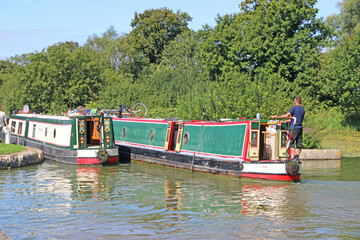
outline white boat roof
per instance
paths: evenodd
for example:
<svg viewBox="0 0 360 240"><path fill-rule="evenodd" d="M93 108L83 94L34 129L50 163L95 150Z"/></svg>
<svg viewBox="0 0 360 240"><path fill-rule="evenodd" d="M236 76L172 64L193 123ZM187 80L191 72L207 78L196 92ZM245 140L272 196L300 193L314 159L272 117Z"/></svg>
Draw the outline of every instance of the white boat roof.
<svg viewBox="0 0 360 240"><path fill-rule="evenodd" d="M15 116L19 116L27 118L37 118L54 119L65 120L69 120L72 119L68 116L49 115L37 114L12 114Z"/></svg>

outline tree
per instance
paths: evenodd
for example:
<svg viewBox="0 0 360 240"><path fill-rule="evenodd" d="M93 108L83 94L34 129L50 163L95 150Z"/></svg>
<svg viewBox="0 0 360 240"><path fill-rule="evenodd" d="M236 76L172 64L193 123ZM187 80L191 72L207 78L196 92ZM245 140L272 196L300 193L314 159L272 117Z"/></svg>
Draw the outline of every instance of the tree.
<svg viewBox="0 0 360 240"><path fill-rule="evenodd" d="M344 37L334 49L328 51L322 59L322 65L320 73L320 80L317 84L319 90L317 94L320 103L321 103L326 107L341 107L347 118L360 119L360 106L359 108L360 96L360 23L352 31L352 35Z"/></svg>
<svg viewBox="0 0 360 240"><path fill-rule="evenodd" d="M246 0L241 3L241 12L234 15L226 15L217 19L217 24L214 29L210 29L204 32L205 41L201 44L201 53L206 62L213 79L226 79L225 75L234 71L251 75L253 77L258 74L268 74L279 73L281 77L290 82L294 82L298 75L310 68L314 68L318 66L316 55L321 49L329 33L322 21L316 18L317 9L314 8L315 0Z"/></svg>
<svg viewBox="0 0 360 240"><path fill-rule="evenodd" d="M178 11L175 13L165 7L160 9L153 9L147 10L140 14L136 12L134 18L131 23L133 29L130 34L131 42L135 43L135 48L142 52L144 56L148 57L151 63L159 63L159 58L165 46L179 34L185 31L189 30L187 26L189 21L191 21L191 17L185 12Z"/></svg>
<svg viewBox="0 0 360 240"><path fill-rule="evenodd" d="M29 104L33 111L48 113L51 112L55 113L70 108L74 108L80 105L85 105L91 102L95 102L99 100L99 92L102 86L102 80L100 77L101 69L97 60L97 56L95 52L88 48L81 48L76 42L66 42L64 43L54 44L41 52L27 55L24 62L24 66L17 71L18 91L16 101L21 104Z"/></svg>
<svg viewBox="0 0 360 240"><path fill-rule="evenodd" d="M0 105L2 105L3 109L6 111L10 110L8 106L9 99L10 95L14 88L15 82L15 72L16 64L11 60L1 60L0 63Z"/></svg>
<svg viewBox="0 0 360 240"><path fill-rule="evenodd" d="M360 0L342 0L344 1L338 3L338 7L340 8L340 13L338 14L334 14L330 16L326 19L327 24L328 24L334 29L338 36L339 37L346 35L348 36L352 34L353 31L360 22Z"/></svg>

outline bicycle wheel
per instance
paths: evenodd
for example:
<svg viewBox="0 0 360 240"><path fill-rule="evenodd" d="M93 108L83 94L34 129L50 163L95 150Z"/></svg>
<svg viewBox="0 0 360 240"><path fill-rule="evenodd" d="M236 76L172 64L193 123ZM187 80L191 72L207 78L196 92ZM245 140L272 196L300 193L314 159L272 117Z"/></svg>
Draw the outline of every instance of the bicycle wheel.
<svg viewBox="0 0 360 240"><path fill-rule="evenodd" d="M147 107L142 103L136 103L136 105L135 103L131 109L131 115L135 117L145 117L147 114Z"/></svg>

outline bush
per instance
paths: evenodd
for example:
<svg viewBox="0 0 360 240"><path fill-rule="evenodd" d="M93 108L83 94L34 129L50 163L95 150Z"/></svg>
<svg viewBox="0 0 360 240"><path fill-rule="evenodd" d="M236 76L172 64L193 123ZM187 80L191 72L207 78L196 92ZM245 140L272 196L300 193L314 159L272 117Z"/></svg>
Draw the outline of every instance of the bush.
<svg viewBox="0 0 360 240"><path fill-rule="evenodd" d="M317 130L309 125L304 125L303 132L303 137L302 148L305 149L315 149L320 148L320 143L321 143L319 134L319 130Z"/></svg>

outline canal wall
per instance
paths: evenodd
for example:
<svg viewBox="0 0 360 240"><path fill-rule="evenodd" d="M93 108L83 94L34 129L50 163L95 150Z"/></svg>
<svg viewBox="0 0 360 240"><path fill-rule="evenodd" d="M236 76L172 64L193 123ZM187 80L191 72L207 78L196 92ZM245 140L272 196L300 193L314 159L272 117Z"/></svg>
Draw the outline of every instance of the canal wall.
<svg viewBox="0 0 360 240"><path fill-rule="evenodd" d="M38 149L30 147L26 147L27 149L20 152L9 154L4 155L0 155L0 169L4 169L13 168L31 165L34 164L42 163L44 160L44 156L42 151Z"/></svg>
<svg viewBox="0 0 360 240"><path fill-rule="evenodd" d="M324 168L340 168L341 166L341 151L337 149L303 149L299 157L301 162L302 162L302 169Z"/></svg>

